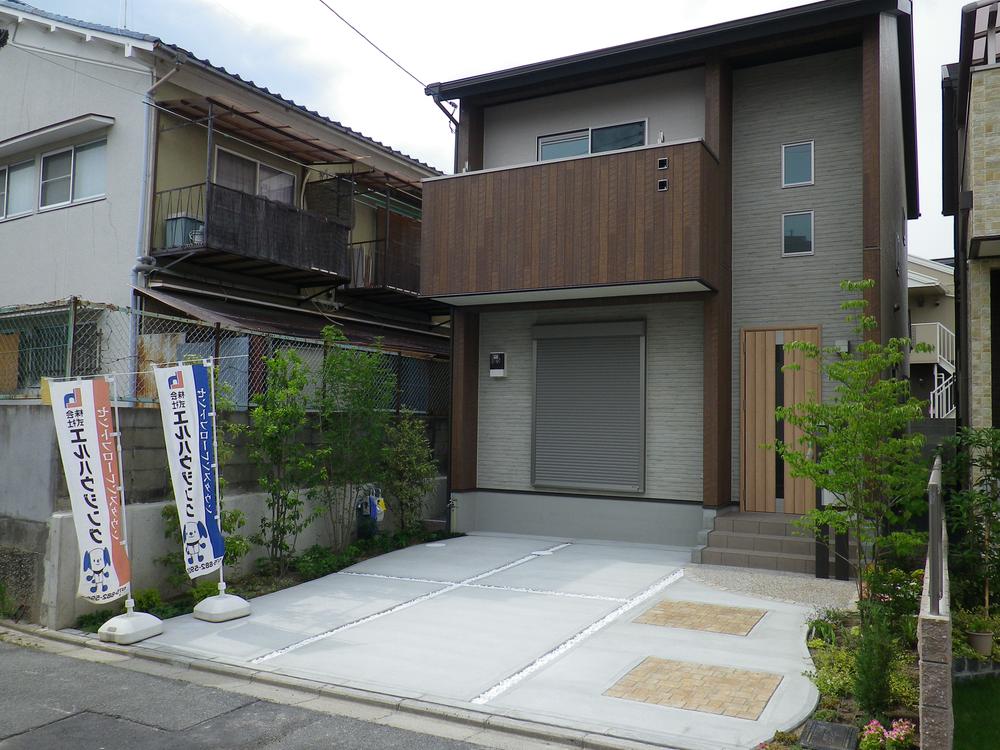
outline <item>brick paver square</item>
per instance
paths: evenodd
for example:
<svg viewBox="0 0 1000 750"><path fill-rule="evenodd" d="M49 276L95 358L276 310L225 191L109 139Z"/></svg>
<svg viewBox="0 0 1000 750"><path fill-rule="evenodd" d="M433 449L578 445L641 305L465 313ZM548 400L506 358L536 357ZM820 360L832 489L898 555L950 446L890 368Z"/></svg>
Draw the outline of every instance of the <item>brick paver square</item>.
<svg viewBox="0 0 1000 750"><path fill-rule="evenodd" d="M765 614L766 610L735 607L684 601L664 600L637 617L633 622L662 626L746 636Z"/></svg>
<svg viewBox="0 0 1000 750"><path fill-rule="evenodd" d="M781 675L764 672L647 657L605 692L606 696L757 721L782 679Z"/></svg>

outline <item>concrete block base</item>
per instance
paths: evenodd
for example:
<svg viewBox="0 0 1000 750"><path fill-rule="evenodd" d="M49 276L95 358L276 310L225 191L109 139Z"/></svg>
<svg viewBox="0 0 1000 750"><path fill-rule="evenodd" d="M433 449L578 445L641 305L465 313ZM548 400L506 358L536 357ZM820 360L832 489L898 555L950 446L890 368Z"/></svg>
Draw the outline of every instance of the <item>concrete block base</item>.
<svg viewBox="0 0 1000 750"><path fill-rule="evenodd" d="M125 614L116 616L108 620L100 627L98 634L100 641L111 642L123 645L129 645L163 633L163 625L161 620L153 615L148 613L130 611Z"/></svg>
<svg viewBox="0 0 1000 750"><path fill-rule="evenodd" d="M193 616L198 619L210 622L223 622L236 619L250 615L251 611L249 603L241 597L224 593L205 598L194 607Z"/></svg>

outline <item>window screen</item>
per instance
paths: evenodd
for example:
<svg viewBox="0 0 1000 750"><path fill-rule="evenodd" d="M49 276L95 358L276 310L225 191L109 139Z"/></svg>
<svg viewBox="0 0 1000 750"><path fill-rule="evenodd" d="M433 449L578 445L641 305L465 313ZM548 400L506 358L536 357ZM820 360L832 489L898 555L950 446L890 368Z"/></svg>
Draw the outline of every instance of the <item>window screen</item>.
<svg viewBox="0 0 1000 750"><path fill-rule="evenodd" d="M253 195L257 190L257 163L220 149L217 153L216 174L216 183L224 187Z"/></svg>
<svg viewBox="0 0 1000 750"><path fill-rule="evenodd" d="M105 194L106 174L106 141L100 141L75 148L75 155L73 189L73 200L79 200L101 196Z"/></svg>
<svg viewBox="0 0 1000 750"><path fill-rule="evenodd" d="M294 197L295 179L293 175L262 164L259 167L259 183L258 194L263 197L290 205L294 205Z"/></svg>
<svg viewBox="0 0 1000 750"><path fill-rule="evenodd" d="M34 209L36 198L36 177L35 162L30 161L18 165L10 166L8 170L7 201L7 217L30 212Z"/></svg>
<svg viewBox="0 0 1000 750"><path fill-rule="evenodd" d="M533 484L542 486L635 492L642 491L644 470L644 325L641 321L618 323L541 326L535 328L535 378Z"/></svg>

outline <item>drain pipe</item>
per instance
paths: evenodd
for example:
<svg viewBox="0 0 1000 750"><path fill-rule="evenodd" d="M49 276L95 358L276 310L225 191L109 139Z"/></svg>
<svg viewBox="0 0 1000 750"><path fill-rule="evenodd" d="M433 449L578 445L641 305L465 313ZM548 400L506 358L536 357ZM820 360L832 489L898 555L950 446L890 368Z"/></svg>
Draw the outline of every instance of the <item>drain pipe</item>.
<svg viewBox="0 0 1000 750"><path fill-rule="evenodd" d="M132 371L138 370L139 296L135 290L140 286L140 275L149 273L155 266L155 260L146 254L146 244L148 237L149 212L152 199L152 151L156 142L153 136L155 105L152 95L157 88L172 77L180 68L184 61L176 59L174 67L157 80L154 61L152 74L154 81L144 94L142 102L144 109L143 162L140 190L140 203L136 239L135 264L131 270L131 315L129 356L133 364ZM134 380L128 394L134 396Z"/></svg>

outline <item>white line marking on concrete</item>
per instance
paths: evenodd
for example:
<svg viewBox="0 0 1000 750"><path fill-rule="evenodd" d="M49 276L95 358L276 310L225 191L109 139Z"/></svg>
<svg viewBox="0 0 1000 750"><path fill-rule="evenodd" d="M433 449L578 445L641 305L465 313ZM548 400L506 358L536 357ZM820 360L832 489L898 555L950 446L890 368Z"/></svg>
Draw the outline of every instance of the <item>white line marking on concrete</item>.
<svg viewBox="0 0 1000 750"><path fill-rule="evenodd" d="M521 670L511 675L471 700L472 704L484 704L494 699L549 663L556 659L583 641L601 630L627 612L658 593L679 579L684 575L684 570L680 569L657 582L625 602L621 606L543 655Z"/></svg>
<svg viewBox="0 0 1000 750"><path fill-rule="evenodd" d="M427 593L389 608L344 624L260 656L251 660L250 664L259 664L358 626L366 624L375 620L413 606L484 578L536 559L534 555L529 554L516 560L485 572L456 583L441 583L445 586L438 590ZM570 545L562 544L550 549L556 551ZM374 577L379 574L366 574ZM411 579L415 581L420 579Z"/></svg>
<svg viewBox="0 0 1000 750"><path fill-rule="evenodd" d="M481 583L472 583L445 581L362 572L340 571L337 575L374 578L378 579L446 586L490 590L498 590L506 592L519 593L615 602L621 603L627 601L627 598L593 594L535 589L536 588L494 585Z"/></svg>

